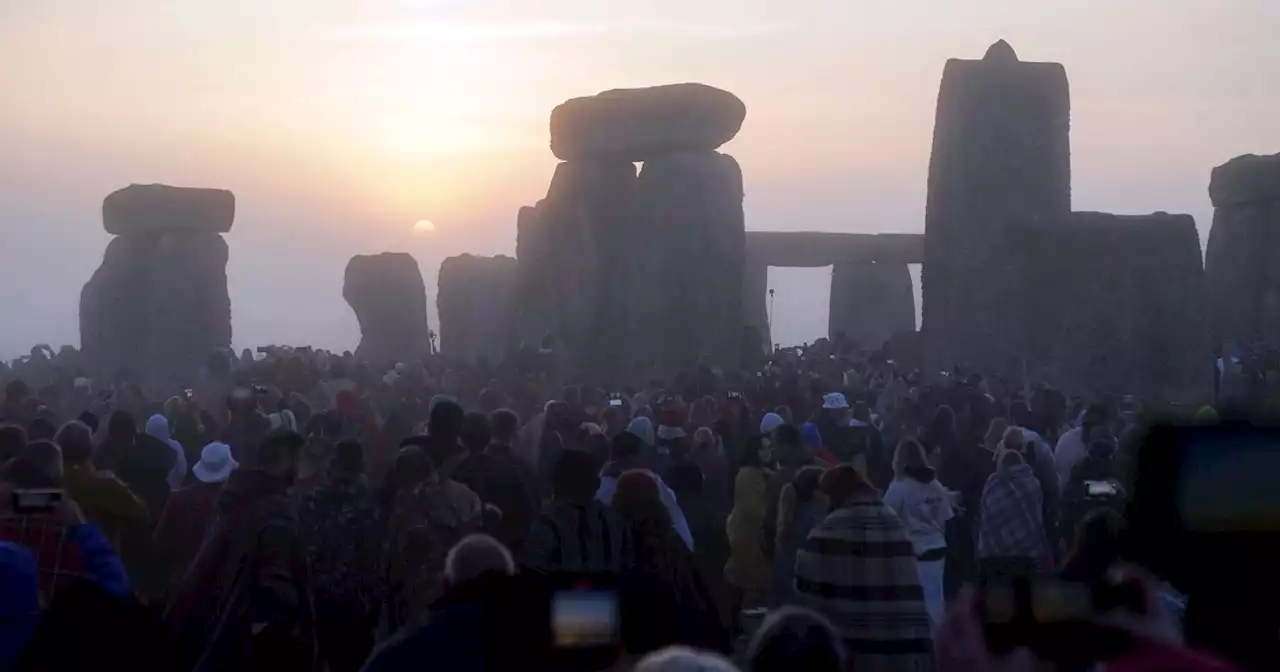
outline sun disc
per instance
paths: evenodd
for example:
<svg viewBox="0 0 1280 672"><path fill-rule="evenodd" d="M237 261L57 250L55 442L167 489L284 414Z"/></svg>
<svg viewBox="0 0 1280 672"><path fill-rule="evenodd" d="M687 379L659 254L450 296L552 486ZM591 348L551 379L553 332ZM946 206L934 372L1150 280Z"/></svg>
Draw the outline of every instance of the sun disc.
<svg viewBox="0 0 1280 672"><path fill-rule="evenodd" d="M429 233L437 231L434 223L429 220L424 219L416 222L413 228L413 231L419 233Z"/></svg>

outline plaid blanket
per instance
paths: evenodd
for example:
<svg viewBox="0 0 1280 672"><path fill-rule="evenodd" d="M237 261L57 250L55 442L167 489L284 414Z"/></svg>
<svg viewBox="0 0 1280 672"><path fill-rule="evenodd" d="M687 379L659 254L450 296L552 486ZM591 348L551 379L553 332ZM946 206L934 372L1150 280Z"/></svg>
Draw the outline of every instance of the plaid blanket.
<svg viewBox="0 0 1280 672"><path fill-rule="evenodd" d="M1043 498L1039 483L1031 467L1025 464L1015 464L989 477L982 493L978 540L978 558L1020 557L1032 559L1039 568L1047 570L1052 568L1052 557L1043 524L1042 509Z"/></svg>
<svg viewBox="0 0 1280 672"><path fill-rule="evenodd" d="M931 629L912 546L898 517L883 504L878 493L866 491L829 514L810 534L797 555L795 588L798 602L827 616L842 634L849 657L849 669L868 670L920 671L934 669Z"/></svg>

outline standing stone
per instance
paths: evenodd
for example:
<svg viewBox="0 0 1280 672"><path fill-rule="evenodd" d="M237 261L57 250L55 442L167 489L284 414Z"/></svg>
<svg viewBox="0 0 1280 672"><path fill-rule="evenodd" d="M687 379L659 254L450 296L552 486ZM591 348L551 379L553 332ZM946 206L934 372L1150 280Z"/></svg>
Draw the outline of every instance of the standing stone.
<svg viewBox="0 0 1280 672"><path fill-rule="evenodd" d="M416 260L411 255L402 253L384 253L375 255L359 255L352 258L345 269L343 296L356 314L362 335L356 354L359 358L379 365L420 359L430 354L431 347L428 323L425 285Z"/></svg>
<svg viewBox="0 0 1280 672"><path fill-rule="evenodd" d="M646 284L645 290L633 293L633 333L638 339L632 348L652 356L661 374L670 375L693 364L701 354L711 355L714 361L737 363L743 340L743 299L746 238L743 209L743 180L740 167L731 156L708 151L673 153L646 162L638 178L637 199L644 241L635 241L635 259L642 267L629 270Z"/></svg>
<svg viewBox="0 0 1280 672"><path fill-rule="evenodd" d="M1017 234L1026 300L1023 311L1037 317L1025 324L1027 373L1032 381L1046 381L1068 394L1096 399L1108 394L1134 394L1151 403L1170 402L1200 404L1212 401L1213 384L1206 287L1198 234L1192 216L1161 213L1136 217L1079 211L1060 221L1022 230Z"/></svg>
<svg viewBox="0 0 1280 672"><path fill-rule="evenodd" d="M518 229L517 253L519 261L520 330L523 340L536 342L549 333L567 358L569 377L603 381L615 377L626 340L627 292L636 278L628 274L625 267L632 238L633 204L636 182L636 167L630 161L597 159L567 162L558 165L546 196L535 209L522 208Z"/></svg>
<svg viewBox="0 0 1280 672"><path fill-rule="evenodd" d="M740 129L746 114L745 104L732 93L701 84L685 83L645 88L609 90L593 96L570 99L553 110L550 123L552 152L561 160L573 160L594 157L612 158L630 161L644 161L673 152L715 150L733 138Z"/></svg>
<svg viewBox="0 0 1280 672"><path fill-rule="evenodd" d="M465 254L445 259L440 268L437 293L441 353L451 360L474 364L482 358L496 364L502 360L510 344L514 292L518 274L516 259L506 256L482 257Z"/></svg>
<svg viewBox="0 0 1280 672"><path fill-rule="evenodd" d="M1258 345L1267 351L1280 347L1280 267L1275 262L1280 252L1280 154L1267 156L1249 155L1238 157L1213 170L1210 187L1210 196L1215 208L1213 224L1207 246L1205 267L1213 311L1213 331L1217 345L1233 344L1243 351Z"/></svg>
<svg viewBox="0 0 1280 672"><path fill-rule="evenodd" d="M1033 226L1040 221L1062 221L1070 211L1069 88L1062 64L1020 62L1008 44L1001 41L992 46L982 60L949 59L945 67L939 94L929 175L923 276L923 328L930 364L938 370L964 363L980 371L1010 375L1017 373L1023 344L1015 326L1026 320L1018 311L1017 248L1009 241L1016 228Z"/></svg>
<svg viewBox="0 0 1280 672"><path fill-rule="evenodd" d="M895 334L915 331L915 307L912 281L906 264L873 263L842 263L833 265L829 317L829 336L834 339L842 333L863 349L878 349Z"/></svg>
<svg viewBox="0 0 1280 672"><path fill-rule="evenodd" d="M179 188L162 185L133 185L110 194L103 203L104 227L119 236L110 241L102 264L82 290L80 305L81 344L85 363L97 376L109 380L124 372L156 394L171 394L179 385L191 385L199 369L215 349L230 347L232 335L230 300L227 287L228 246L220 234L230 231L234 217L234 195L224 190Z"/></svg>

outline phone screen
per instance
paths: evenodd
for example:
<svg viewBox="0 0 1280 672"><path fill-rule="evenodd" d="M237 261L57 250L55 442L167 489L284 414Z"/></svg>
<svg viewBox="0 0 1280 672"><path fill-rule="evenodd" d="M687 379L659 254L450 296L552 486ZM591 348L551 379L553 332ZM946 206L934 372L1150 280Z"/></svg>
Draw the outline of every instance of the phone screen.
<svg viewBox="0 0 1280 672"><path fill-rule="evenodd" d="M64 497L64 491L59 489L29 489L25 490L15 490L12 494L12 508L16 514L49 512L56 508L62 501Z"/></svg>
<svg viewBox="0 0 1280 672"><path fill-rule="evenodd" d="M1106 481L1085 481L1086 493L1089 497L1112 496L1116 495L1118 491L1113 483Z"/></svg>
<svg viewBox="0 0 1280 672"><path fill-rule="evenodd" d="M619 407L623 406L623 401L620 399L611 399L608 404L612 407Z"/></svg>
<svg viewBox="0 0 1280 672"><path fill-rule="evenodd" d="M556 593L552 601L552 626L555 645L560 648L583 648L607 646L617 642L619 627L617 595L611 591L571 590Z"/></svg>

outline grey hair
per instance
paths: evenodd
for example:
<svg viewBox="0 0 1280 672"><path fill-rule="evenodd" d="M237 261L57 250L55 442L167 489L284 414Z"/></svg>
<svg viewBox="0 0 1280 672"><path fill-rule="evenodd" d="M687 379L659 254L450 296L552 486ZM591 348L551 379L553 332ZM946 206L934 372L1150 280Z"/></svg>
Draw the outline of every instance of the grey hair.
<svg viewBox="0 0 1280 672"><path fill-rule="evenodd" d="M636 665L633 672L739 672L732 662L717 654L700 651L681 646L672 646L648 655Z"/></svg>
<svg viewBox="0 0 1280 672"><path fill-rule="evenodd" d="M509 576L515 575L515 565L510 551L500 542L489 535L481 534L473 534L464 538L451 548L447 555L445 565L445 579L448 584L455 585L477 578L486 573L493 573Z"/></svg>

